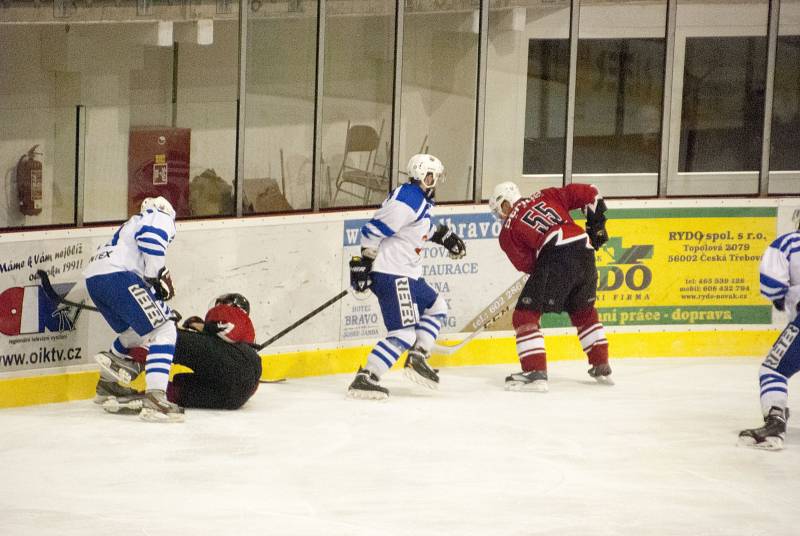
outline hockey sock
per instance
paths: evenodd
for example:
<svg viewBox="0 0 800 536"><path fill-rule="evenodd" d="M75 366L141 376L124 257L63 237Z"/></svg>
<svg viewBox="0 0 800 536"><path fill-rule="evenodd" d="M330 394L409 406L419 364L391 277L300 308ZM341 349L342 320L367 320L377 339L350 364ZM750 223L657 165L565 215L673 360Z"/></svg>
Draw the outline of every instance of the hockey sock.
<svg viewBox="0 0 800 536"><path fill-rule="evenodd" d="M788 384L786 376L783 375L774 370L762 365L759 370L760 392L760 399L763 416L767 415L771 407L775 406L783 409L786 408L788 400Z"/></svg>
<svg viewBox="0 0 800 536"><path fill-rule="evenodd" d="M150 345L149 352L145 364L146 384L148 390L156 389L166 391L169 378L169 374L172 363L175 350L175 345L163 344L165 345Z"/></svg>
<svg viewBox="0 0 800 536"><path fill-rule="evenodd" d="M400 355L410 347L410 344L396 337L387 337L376 344L368 356L366 365L364 368L374 374L379 378L393 366L397 361Z"/></svg>
<svg viewBox="0 0 800 536"><path fill-rule="evenodd" d="M573 326L577 328L577 334L584 352L585 352L591 365L598 365L608 363L608 342L606 338L603 325L600 321L596 308L594 306L569 314Z"/></svg>
<svg viewBox="0 0 800 536"><path fill-rule="evenodd" d="M416 337L416 345L423 349L427 353L429 353L438 335L442 325L446 317L444 314L430 315L425 314L421 317L418 325L415 331Z"/></svg>
<svg viewBox="0 0 800 536"><path fill-rule="evenodd" d="M546 371L547 367L546 360L546 355L543 335L540 330L539 321L542 312L523 310L516 309L513 314L512 321L515 329L516 339L516 347L523 372L536 371Z"/></svg>

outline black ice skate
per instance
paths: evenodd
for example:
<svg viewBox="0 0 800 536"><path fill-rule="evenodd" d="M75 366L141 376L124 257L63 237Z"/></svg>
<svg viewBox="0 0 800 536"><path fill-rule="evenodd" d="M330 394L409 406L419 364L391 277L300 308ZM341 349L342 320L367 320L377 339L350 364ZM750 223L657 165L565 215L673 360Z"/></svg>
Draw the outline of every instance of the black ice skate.
<svg viewBox="0 0 800 536"><path fill-rule="evenodd" d="M389 394L389 390L379 385L379 378L373 373L360 367L356 375L347 392L347 398L360 399L382 400L388 398Z"/></svg>
<svg viewBox="0 0 800 536"><path fill-rule="evenodd" d="M505 390L509 391L548 392L547 376L547 372L535 370L534 371L514 373L505 378Z"/></svg>
<svg viewBox="0 0 800 536"><path fill-rule="evenodd" d="M765 420L765 425L759 428L743 430L739 435L739 445L770 450L782 450L786 431L786 425L789 415L789 410L774 406L770 408Z"/></svg>
<svg viewBox="0 0 800 536"><path fill-rule="evenodd" d="M145 421L152 422L183 422L185 409L169 401L164 390L151 389L153 390L147 390L142 402L142 408L140 414L140 418Z"/></svg>
<svg viewBox="0 0 800 536"><path fill-rule="evenodd" d="M600 384L607 385L614 385L614 381L610 376L612 372L610 365L607 363L603 364L595 365L588 370L588 374L593 378Z"/></svg>
<svg viewBox="0 0 800 536"><path fill-rule="evenodd" d="M106 379L101 376L96 386L96 395L94 401L97 404L103 404L111 398L127 397L139 394L134 390L128 387L124 387L120 385L113 380Z"/></svg>
<svg viewBox="0 0 800 536"><path fill-rule="evenodd" d="M127 387L132 383L142 370L142 365L130 359L119 357L110 352L101 352L93 357L101 369L101 375L107 378L114 380L121 385Z"/></svg>
<svg viewBox="0 0 800 536"><path fill-rule="evenodd" d="M439 385L439 377L436 371L429 366L427 362L428 353L418 347L414 347L409 350L404 365L404 373L407 378L413 382L433 390L438 389Z"/></svg>

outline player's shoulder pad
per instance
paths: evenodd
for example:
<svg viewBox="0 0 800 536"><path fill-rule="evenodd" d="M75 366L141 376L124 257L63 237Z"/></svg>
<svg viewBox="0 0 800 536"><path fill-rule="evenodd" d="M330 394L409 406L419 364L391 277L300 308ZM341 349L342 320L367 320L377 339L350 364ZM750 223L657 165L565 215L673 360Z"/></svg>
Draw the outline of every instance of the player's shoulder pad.
<svg viewBox="0 0 800 536"><path fill-rule="evenodd" d="M176 233L176 226L174 220L166 213L156 210L149 209L145 212L141 221L141 224L156 227L163 230L171 239Z"/></svg>
<svg viewBox="0 0 800 536"><path fill-rule="evenodd" d="M426 201L425 195L422 189L416 185L411 183L406 183L398 186L395 196L395 200L406 205L415 213L420 210L420 208Z"/></svg>
<svg viewBox="0 0 800 536"><path fill-rule="evenodd" d="M784 252L791 247L796 245L800 245L800 232L796 231L791 231L793 232L786 233L779 236L771 243L769 247L776 249L782 252Z"/></svg>

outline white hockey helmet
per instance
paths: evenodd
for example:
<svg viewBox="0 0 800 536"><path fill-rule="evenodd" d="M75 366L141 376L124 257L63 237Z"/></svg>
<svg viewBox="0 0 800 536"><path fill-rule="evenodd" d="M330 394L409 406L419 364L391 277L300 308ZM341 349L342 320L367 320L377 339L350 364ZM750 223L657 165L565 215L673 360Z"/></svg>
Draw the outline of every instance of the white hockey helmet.
<svg viewBox="0 0 800 536"><path fill-rule="evenodd" d="M499 219L503 220L509 215L504 213L503 212L502 205L504 201L507 201L512 207L514 203L522 197L522 196L518 187L514 182L506 181L495 186L492 197L489 200L489 206L493 214Z"/></svg>
<svg viewBox="0 0 800 536"><path fill-rule="evenodd" d="M140 211L144 212L149 209L159 210L169 215L174 220L176 216L176 212L168 200L161 196L156 197L147 197L142 202Z"/></svg>
<svg viewBox="0 0 800 536"><path fill-rule="evenodd" d="M409 161L407 168L409 180L419 182L420 186L425 190L432 190L440 179L444 182L445 178L445 170L441 161L434 156L427 154L415 154ZM431 173L433 182L427 183L425 179Z"/></svg>

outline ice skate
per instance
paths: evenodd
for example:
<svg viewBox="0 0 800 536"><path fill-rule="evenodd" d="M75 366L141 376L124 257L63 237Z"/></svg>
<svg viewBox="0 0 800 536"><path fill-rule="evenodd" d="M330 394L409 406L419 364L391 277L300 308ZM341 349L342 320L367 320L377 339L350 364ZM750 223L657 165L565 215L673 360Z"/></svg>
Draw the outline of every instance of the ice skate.
<svg viewBox="0 0 800 536"><path fill-rule="evenodd" d="M614 385L615 383L613 379L610 376L612 372L610 365L607 363L595 365L588 370L588 374L597 381L597 383L604 385Z"/></svg>
<svg viewBox="0 0 800 536"><path fill-rule="evenodd" d="M101 376L96 387L96 395L94 399L95 404L101 405L111 398L128 397L139 393L136 391L128 387L124 387L116 383L116 381L107 379Z"/></svg>
<svg viewBox="0 0 800 536"><path fill-rule="evenodd" d="M139 414L142 409L145 396L144 393L135 392L131 395L127 396L114 396L110 397L102 403L103 410L109 413L122 414Z"/></svg>
<svg viewBox="0 0 800 536"><path fill-rule="evenodd" d="M142 365L130 359L119 357L110 352L100 352L93 357L101 369L101 374L107 378L112 378L122 386L127 387L132 383L142 370Z"/></svg>
<svg viewBox="0 0 800 536"><path fill-rule="evenodd" d="M145 421L152 422L183 422L184 418L184 409L176 404L168 401L164 390L152 389L154 390L147 390L142 402L142 408L140 414L140 418Z"/></svg>
<svg viewBox="0 0 800 536"><path fill-rule="evenodd" d="M534 371L515 373L508 376L505 381L505 390L510 391L543 392L548 392L547 375L547 371Z"/></svg>
<svg viewBox="0 0 800 536"><path fill-rule="evenodd" d="M436 371L429 366L427 362L427 355L421 348L415 347L409 350L404 365L404 374L410 380L429 389L436 390L439 386L439 377Z"/></svg>
<svg viewBox="0 0 800 536"><path fill-rule="evenodd" d="M739 445L768 450L781 450L783 447L786 429L786 424L789 414L788 408L784 409L774 406L769 411L765 419L765 425L759 428L743 430L739 435Z"/></svg>
<svg viewBox="0 0 800 536"><path fill-rule="evenodd" d="M355 378L349 387L347 393L347 398L358 399L383 400L388 398L389 394L389 390L379 385L379 378L374 374L363 368L359 368Z"/></svg>

